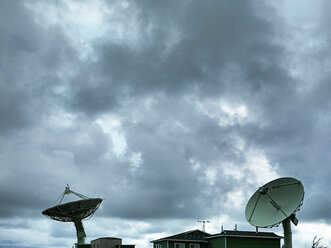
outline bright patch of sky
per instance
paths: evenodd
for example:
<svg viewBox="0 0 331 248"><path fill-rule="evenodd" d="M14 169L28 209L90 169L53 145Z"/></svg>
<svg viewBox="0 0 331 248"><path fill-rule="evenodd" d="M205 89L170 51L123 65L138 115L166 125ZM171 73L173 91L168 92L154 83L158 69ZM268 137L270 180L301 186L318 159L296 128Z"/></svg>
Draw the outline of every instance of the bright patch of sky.
<svg viewBox="0 0 331 248"><path fill-rule="evenodd" d="M121 126L121 122L120 119L112 115L103 115L103 116L96 120L96 122L103 130L106 133L110 136L113 144L113 150L117 156L123 156L125 151L126 151L127 145L124 131Z"/></svg>
<svg viewBox="0 0 331 248"><path fill-rule="evenodd" d="M203 101L196 102L197 108L203 113L209 117L213 119L218 119L219 125L223 127L230 126L237 124L243 124L249 122L254 115L248 111L248 106L238 103L221 99L221 100L207 99Z"/></svg>

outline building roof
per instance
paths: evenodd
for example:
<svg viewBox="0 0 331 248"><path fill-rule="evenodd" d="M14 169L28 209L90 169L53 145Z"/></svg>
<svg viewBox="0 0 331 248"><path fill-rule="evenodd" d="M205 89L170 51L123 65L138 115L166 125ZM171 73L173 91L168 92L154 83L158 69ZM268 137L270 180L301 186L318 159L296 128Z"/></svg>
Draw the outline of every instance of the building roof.
<svg viewBox="0 0 331 248"><path fill-rule="evenodd" d="M98 238L91 241L102 240L106 240L104 239L109 240L123 240L121 238L111 237L102 237Z"/></svg>
<svg viewBox="0 0 331 248"><path fill-rule="evenodd" d="M284 237L279 236L272 232L263 232L245 231L229 230L225 230L220 233L206 237L206 239L209 239L221 237L236 237L255 238L263 238L280 239Z"/></svg>
<svg viewBox="0 0 331 248"><path fill-rule="evenodd" d="M207 233L200 230L192 230L190 231L189 231L181 233L163 238L151 241L152 243L156 242L167 241L183 241L200 242L209 242L205 240L205 238L210 236L211 235Z"/></svg>

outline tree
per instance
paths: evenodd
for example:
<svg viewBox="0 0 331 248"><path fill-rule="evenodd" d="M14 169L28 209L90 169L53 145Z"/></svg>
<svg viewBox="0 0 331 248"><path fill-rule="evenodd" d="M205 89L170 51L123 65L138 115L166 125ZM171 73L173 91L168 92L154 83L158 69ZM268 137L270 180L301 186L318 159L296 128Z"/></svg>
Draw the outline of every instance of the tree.
<svg viewBox="0 0 331 248"><path fill-rule="evenodd" d="M321 241L323 238L318 238L316 235L313 240L311 248L326 248L328 247L323 245L322 246Z"/></svg>

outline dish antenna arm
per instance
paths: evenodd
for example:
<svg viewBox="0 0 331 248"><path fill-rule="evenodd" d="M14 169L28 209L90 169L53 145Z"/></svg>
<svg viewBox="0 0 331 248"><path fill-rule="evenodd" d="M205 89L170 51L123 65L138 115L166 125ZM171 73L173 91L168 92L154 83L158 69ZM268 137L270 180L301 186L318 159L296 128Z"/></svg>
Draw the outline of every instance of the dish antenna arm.
<svg viewBox="0 0 331 248"><path fill-rule="evenodd" d="M268 197L270 199L270 203L278 210L279 210L287 217L288 217L284 211L282 210L281 206L276 203L266 191L267 198Z"/></svg>
<svg viewBox="0 0 331 248"><path fill-rule="evenodd" d="M254 213L259 200L261 196L261 192L258 196L258 198L255 203L254 207L250 216L248 220L249 221L250 221Z"/></svg>
<svg viewBox="0 0 331 248"><path fill-rule="evenodd" d="M69 194L73 194L77 196L82 199L88 199L90 198L83 195L71 190L68 184L65 187L65 191L58 197L57 201L59 200L58 204L61 204L63 199L64 199L64 196Z"/></svg>
<svg viewBox="0 0 331 248"><path fill-rule="evenodd" d="M270 188L275 189L273 188L278 188L286 186L297 185L295 184L300 185L300 183L298 182L291 182L293 183L288 183L276 185L269 187Z"/></svg>

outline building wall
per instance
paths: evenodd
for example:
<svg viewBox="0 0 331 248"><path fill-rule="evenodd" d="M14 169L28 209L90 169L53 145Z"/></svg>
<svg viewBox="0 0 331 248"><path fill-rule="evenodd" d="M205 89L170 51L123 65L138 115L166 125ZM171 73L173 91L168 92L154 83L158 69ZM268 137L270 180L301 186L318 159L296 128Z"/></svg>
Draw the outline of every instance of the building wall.
<svg viewBox="0 0 331 248"><path fill-rule="evenodd" d="M77 244L76 242L75 247L76 248L91 248L91 244Z"/></svg>
<svg viewBox="0 0 331 248"><path fill-rule="evenodd" d="M266 239L256 238L243 238L227 237L227 248L280 248L280 240L278 239L272 239L264 238Z"/></svg>
<svg viewBox="0 0 331 248"><path fill-rule="evenodd" d="M226 241L225 237L221 237L221 238L210 239L209 242L210 248L225 248L225 241Z"/></svg>
<svg viewBox="0 0 331 248"><path fill-rule="evenodd" d="M232 237L221 237L217 238L208 240L210 241L210 248L280 248L280 240L278 239L270 239L252 238Z"/></svg>
<svg viewBox="0 0 331 248"><path fill-rule="evenodd" d="M135 248L135 245L122 245L124 244L116 246L116 248Z"/></svg>
<svg viewBox="0 0 331 248"><path fill-rule="evenodd" d="M153 248L168 248L167 243L169 242L165 241L160 241L162 242L157 242L153 244Z"/></svg>
<svg viewBox="0 0 331 248"><path fill-rule="evenodd" d="M122 244L122 240L117 238L98 238L100 239L92 240L91 243L91 248L117 248L115 247Z"/></svg>
<svg viewBox="0 0 331 248"><path fill-rule="evenodd" d="M171 241L161 241L163 242L158 242L154 243L153 248L171 248L175 248L175 244L178 243L185 244L185 248L190 248L190 244L200 244L200 248L209 248L209 247L208 243L203 243L191 241L175 241L177 242ZM160 246L161 244L161 247Z"/></svg>

